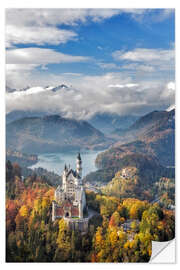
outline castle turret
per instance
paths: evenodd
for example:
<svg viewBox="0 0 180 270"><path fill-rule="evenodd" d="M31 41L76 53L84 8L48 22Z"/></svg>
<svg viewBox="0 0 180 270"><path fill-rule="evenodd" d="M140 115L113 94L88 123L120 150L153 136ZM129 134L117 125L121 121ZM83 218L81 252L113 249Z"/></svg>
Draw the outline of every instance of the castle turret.
<svg viewBox="0 0 180 270"><path fill-rule="evenodd" d="M80 200L79 203L79 218L83 218L83 209L82 200Z"/></svg>
<svg viewBox="0 0 180 270"><path fill-rule="evenodd" d="M55 202L53 200L52 205L52 221L54 222L56 218L55 215Z"/></svg>
<svg viewBox="0 0 180 270"><path fill-rule="evenodd" d="M67 167L65 163L64 170L65 171L67 171Z"/></svg>
<svg viewBox="0 0 180 270"><path fill-rule="evenodd" d="M76 164L76 171L79 176L82 177L82 162L81 157L79 152L77 157Z"/></svg>
<svg viewBox="0 0 180 270"><path fill-rule="evenodd" d="M62 177L62 184L63 190L66 190L66 175L68 170L67 169L66 163L65 165Z"/></svg>

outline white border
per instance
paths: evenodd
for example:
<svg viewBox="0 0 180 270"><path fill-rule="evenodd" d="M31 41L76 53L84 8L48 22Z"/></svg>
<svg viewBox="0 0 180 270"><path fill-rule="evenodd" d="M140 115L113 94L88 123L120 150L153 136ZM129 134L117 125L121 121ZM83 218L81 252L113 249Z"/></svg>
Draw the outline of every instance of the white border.
<svg viewBox="0 0 180 270"><path fill-rule="evenodd" d="M131 0L121 1L114 0L108 1L101 1L93 0L89 1L77 0L68 0L64 1L54 0L49 1L41 0L7 0L5 1L1 1L0 8L0 62L0 72L1 76L0 83L0 130L1 134L0 141L1 156L0 163L0 193L0 243L0 253L1 269L12 268L18 269L25 268L27 269L43 267L45 269L49 269L49 263L20 263L5 263L5 200L5 196L4 192L5 188L5 138L5 97L4 93L5 85L5 71L4 34L4 22L5 8L91 8L162 8L176 8L176 60L180 59L178 53L178 49L180 45L179 40L178 29L180 17L178 3L180 1L173 0L169 1L163 0L155 0L147 1L143 0L129 1ZM117 268L130 269L136 267L140 269L146 267L161 268L166 269L173 268L177 268L179 263L177 255L176 258L178 263L169 265L167 264L160 265L144 264L139 263L137 264L118 264L114 263L108 264L105 263L101 264L73 264L69 263L63 264L55 263L51 266L58 269L64 269L75 268L81 269L85 267L102 269ZM178 138L180 138L179 133L179 125L177 121L179 118L179 111L178 107L179 99L178 79L180 75L177 71L179 71L179 61L177 61L176 66L176 116L176 149L180 149ZM179 182L179 170L177 167L176 174L176 208L179 204L178 196ZM179 228L179 208L176 212L176 228ZM176 229L176 249L178 249L179 237L178 231ZM178 165L179 158L177 151L176 156L176 164ZM179 254L177 250L175 254Z"/></svg>

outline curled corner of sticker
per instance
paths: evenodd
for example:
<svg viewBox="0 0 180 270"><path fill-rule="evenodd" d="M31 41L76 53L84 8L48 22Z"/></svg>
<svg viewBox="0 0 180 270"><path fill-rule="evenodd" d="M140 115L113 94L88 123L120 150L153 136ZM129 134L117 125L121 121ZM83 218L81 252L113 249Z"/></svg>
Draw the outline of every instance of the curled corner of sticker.
<svg viewBox="0 0 180 270"><path fill-rule="evenodd" d="M175 255L175 239L172 239L174 240L164 242L152 241L152 254L149 263L174 263L176 262Z"/></svg>

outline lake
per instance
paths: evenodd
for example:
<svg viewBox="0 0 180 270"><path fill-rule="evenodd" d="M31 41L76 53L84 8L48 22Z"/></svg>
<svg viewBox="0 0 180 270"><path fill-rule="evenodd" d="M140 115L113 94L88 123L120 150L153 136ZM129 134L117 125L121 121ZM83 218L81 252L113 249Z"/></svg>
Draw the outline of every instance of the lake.
<svg viewBox="0 0 180 270"><path fill-rule="evenodd" d="M77 152L64 152L66 153L60 152L62 153L52 153L42 154L38 155L38 162L28 168L32 168L30 169L41 167L48 170L48 171L52 171L58 174L59 175L61 175L64 169L64 167L65 163L68 167L70 163L70 165L72 169L76 169L76 162ZM81 154L82 164L82 175L83 177L89 173L93 171L96 171L97 169L95 165L95 160L98 154L99 153L103 151L84 151L79 154Z"/></svg>

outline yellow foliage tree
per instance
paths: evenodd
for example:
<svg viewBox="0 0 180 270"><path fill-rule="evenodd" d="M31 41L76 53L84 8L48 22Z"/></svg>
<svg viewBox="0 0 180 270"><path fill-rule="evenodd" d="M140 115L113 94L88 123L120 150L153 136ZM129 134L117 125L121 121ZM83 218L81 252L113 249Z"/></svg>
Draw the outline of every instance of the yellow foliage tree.
<svg viewBox="0 0 180 270"><path fill-rule="evenodd" d="M24 205L20 208L19 212L20 216L27 217L28 215L28 209L26 205Z"/></svg>
<svg viewBox="0 0 180 270"><path fill-rule="evenodd" d="M102 229L101 227L98 227L96 232L95 239L95 247L96 251L98 251L99 252L104 245L104 240L103 236Z"/></svg>
<svg viewBox="0 0 180 270"><path fill-rule="evenodd" d="M69 231L68 227L66 223L62 218L59 222L59 231L57 241L58 247L66 254L68 254L70 252L71 248L71 243L70 238Z"/></svg>

